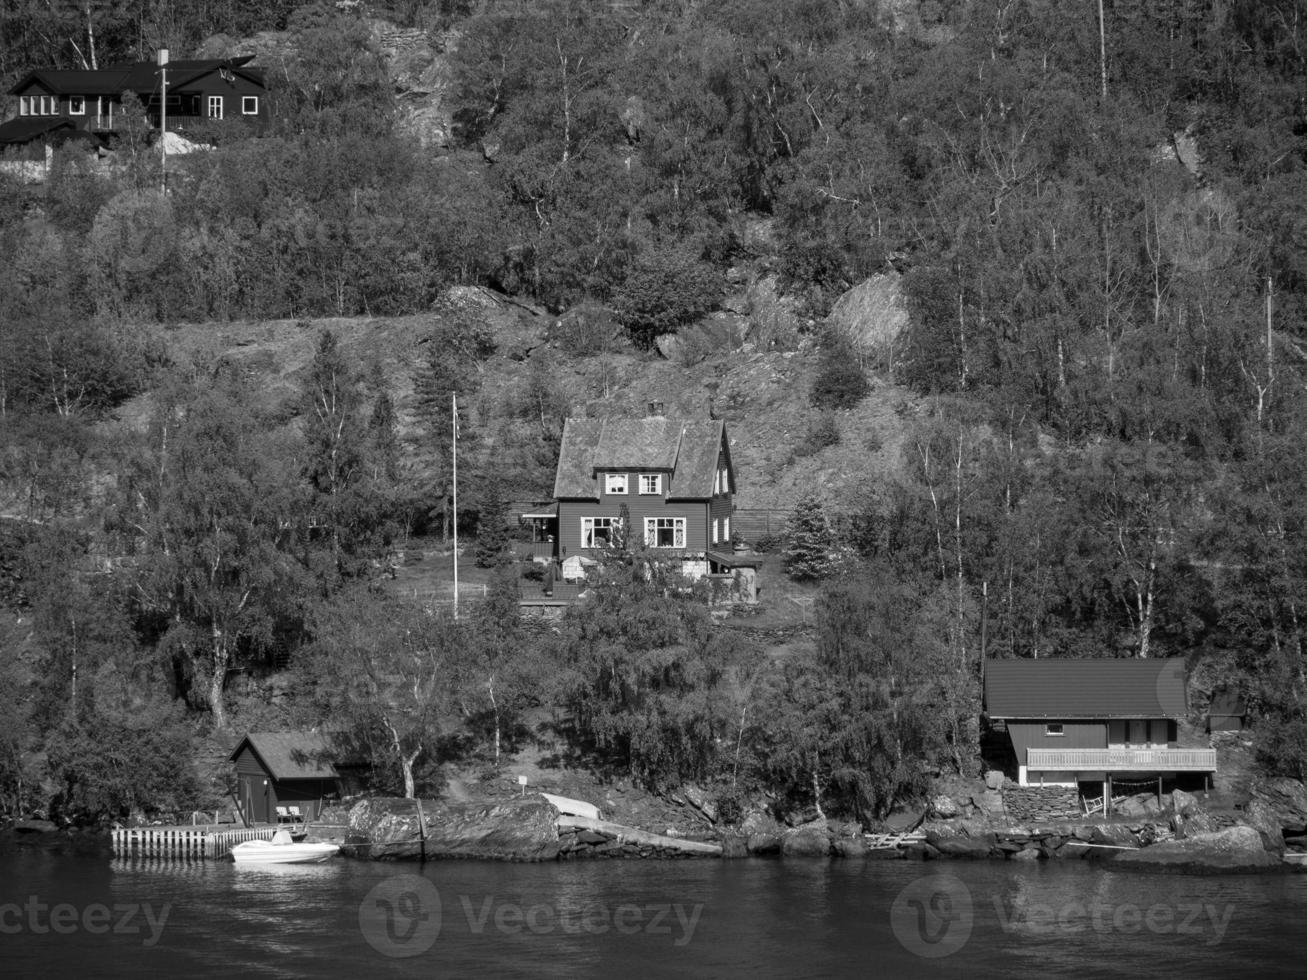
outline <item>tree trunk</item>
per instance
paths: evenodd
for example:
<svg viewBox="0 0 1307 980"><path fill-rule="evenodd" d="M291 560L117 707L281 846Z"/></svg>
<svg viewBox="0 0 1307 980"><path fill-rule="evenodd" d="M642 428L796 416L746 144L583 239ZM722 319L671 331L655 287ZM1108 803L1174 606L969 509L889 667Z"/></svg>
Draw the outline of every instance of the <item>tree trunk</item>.
<svg viewBox="0 0 1307 980"><path fill-rule="evenodd" d="M225 713L224 694L225 680L229 669L230 657L222 632L215 629L213 635L213 659L207 700L213 717L215 730L224 732L228 726Z"/></svg>

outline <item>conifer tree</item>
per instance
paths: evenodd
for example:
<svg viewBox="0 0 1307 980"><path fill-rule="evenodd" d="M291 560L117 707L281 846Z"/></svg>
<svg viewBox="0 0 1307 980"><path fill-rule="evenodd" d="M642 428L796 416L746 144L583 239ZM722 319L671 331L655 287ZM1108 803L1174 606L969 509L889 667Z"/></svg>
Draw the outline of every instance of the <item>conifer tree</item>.
<svg viewBox="0 0 1307 980"><path fill-rule="evenodd" d="M784 568L791 578L798 580L817 580L833 575L838 565L833 536L825 510L818 496L810 491L799 502L790 518L787 529L787 541L783 554Z"/></svg>

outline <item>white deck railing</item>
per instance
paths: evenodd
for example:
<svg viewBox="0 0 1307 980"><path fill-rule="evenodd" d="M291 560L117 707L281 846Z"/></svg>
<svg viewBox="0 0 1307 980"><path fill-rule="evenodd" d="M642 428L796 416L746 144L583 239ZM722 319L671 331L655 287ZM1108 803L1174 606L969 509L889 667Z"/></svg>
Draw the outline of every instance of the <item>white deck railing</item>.
<svg viewBox="0 0 1307 980"><path fill-rule="evenodd" d="M1077 771L1092 770L1142 772L1181 771L1192 772L1213 772L1217 769L1215 749L1185 748L1160 748L1053 749L1027 749L1027 769L1034 771Z"/></svg>

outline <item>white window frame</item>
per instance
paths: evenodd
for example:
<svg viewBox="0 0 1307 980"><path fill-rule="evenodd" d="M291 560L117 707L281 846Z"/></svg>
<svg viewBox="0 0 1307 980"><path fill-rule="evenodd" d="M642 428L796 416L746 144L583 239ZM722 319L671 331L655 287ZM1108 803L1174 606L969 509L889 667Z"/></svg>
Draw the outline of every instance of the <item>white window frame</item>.
<svg viewBox="0 0 1307 980"><path fill-rule="evenodd" d="M1044 735L1048 737L1065 737L1065 732L1063 723L1046 723Z"/></svg>
<svg viewBox="0 0 1307 980"><path fill-rule="evenodd" d="M41 114L52 116L59 114L59 101L57 96L42 96L43 108L45 111Z"/></svg>
<svg viewBox="0 0 1307 980"><path fill-rule="evenodd" d="M241 109L242 115L257 115L259 111L259 96L254 96L246 95L241 97Z"/></svg>
<svg viewBox="0 0 1307 980"><path fill-rule="evenodd" d="M645 522L645 543L648 548L684 549L686 545L686 517L646 517ZM672 535L672 544L658 544L658 533L662 530L670 530Z"/></svg>
<svg viewBox="0 0 1307 980"><path fill-rule="evenodd" d="M722 531L721 540L725 543L730 543L731 539L730 520L730 516L722 517Z"/></svg>
<svg viewBox="0 0 1307 980"><path fill-rule="evenodd" d="M661 494L661 483L662 475L655 473L653 474L640 474L638 478L639 494L644 495L657 495Z"/></svg>
<svg viewBox="0 0 1307 980"><path fill-rule="evenodd" d="M19 116L24 117L29 116L31 105L29 96L20 96L19 105Z"/></svg>
<svg viewBox="0 0 1307 980"><path fill-rule="evenodd" d="M68 115L84 116L86 113L86 96L71 95L68 100Z"/></svg>
<svg viewBox="0 0 1307 980"><path fill-rule="evenodd" d="M600 549L608 547L614 547L616 534L621 525L621 519L616 517L582 517L581 522L581 548L586 549ZM602 529L609 531L606 544L596 543L596 531Z"/></svg>
<svg viewBox="0 0 1307 980"><path fill-rule="evenodd" d="M612 495L628 495L629 484L628 473L622 473L609 473L605 474L605 493Z"/></svg>
<svg viewBox="0 0 1307 980"><path fill-rule="evenodd" d="M220 120L224 119L224 97L221 95L208 95L206 99L206 118Z"/></svg>

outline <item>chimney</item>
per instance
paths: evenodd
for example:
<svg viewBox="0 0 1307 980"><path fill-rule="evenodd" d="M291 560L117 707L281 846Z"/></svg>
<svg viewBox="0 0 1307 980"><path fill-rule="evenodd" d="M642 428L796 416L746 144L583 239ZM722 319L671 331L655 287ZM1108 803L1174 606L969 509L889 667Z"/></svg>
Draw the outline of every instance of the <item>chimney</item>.
<svg viewBox="0 0 1307 980"><path fill-rule="evenodd" d="M664 402L660 401L649 401L647 415L650 417L662 417L664 414Z"/></svg>

